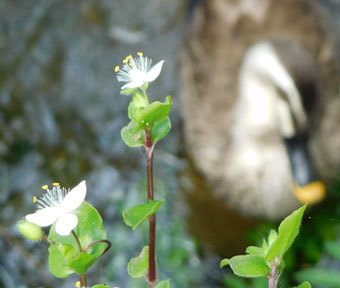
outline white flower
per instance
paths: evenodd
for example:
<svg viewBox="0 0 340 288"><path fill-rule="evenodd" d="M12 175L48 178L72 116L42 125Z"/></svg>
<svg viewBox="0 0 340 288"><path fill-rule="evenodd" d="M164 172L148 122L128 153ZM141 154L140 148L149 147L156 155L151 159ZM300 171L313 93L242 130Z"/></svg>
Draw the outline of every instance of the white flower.
<svg viewBox="0 0 340 288"><path fill-rule="evenodd" d="M46 192L39 201L35 196L33 201L37 203L38 210L35 213L26 215L26 220L35 224L41 227L46 227L51 225L56 222L56 231L59 235L66 236L78 225L78 219L76 215L72 213L75 210L83 203L86 195L86 182L84 180L71 190L59 187L59 183L54 183L52 189L48 189L47 185L43 186L43 189L46 189Z"/></svg>
<svg viewBox="0 0 340 288"><path fill-rule="evenodd" d="M152 60L147 57L144 57L142 52L138 52L138 57L134 58L130 55L126 57L123 61L124 65L121 70L119 66L115 66L115 71L118 72L117 77L118 81L123 82L127 82L127 84L123 85L121 89L128 89L137 88L142 86L147 83L154 81L159 75L161 71L164 60L161 61L152 67L151 68Z"/></svg>

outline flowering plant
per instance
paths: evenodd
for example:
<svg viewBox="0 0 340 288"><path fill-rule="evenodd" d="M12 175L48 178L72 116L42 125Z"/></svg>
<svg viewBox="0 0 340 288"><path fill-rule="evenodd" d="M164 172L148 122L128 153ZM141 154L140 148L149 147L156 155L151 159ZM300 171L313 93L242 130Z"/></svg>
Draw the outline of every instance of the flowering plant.
<svg viewBox="0 0 340 288"><path fill-rule="evenodd" d="M42 186L46 193L40 199L34 197L33 202L37 203L38 209L35 213L26 215L25 220L21 221L17 224L18 229L23 235L32 240L45 240L49 245L49 262L51 271L57 278L64 278L76 273L80 275L79 286L84 287L88 286L86 273L89 267L93 265L98 259L110 249L111 243L106 238L106 232L103 226L101 217L97 210L91 205L84 201L86 194L86 182L82 181L77 186L70 190L61 187L59 183L55 183L51 189L46 185ZM44 234L41 227L47 227L52 225L47 236Z"/></svg>

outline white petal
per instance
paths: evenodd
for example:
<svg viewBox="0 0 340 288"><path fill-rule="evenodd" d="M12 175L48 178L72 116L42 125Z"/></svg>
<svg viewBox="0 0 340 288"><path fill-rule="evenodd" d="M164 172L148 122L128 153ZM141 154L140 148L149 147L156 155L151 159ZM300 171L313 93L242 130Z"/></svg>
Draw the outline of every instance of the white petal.
<svg viewBox="0 0 340 288"><path fill-rule="evenodd" d="M141 80L135 80L137 81L133 81L126 84L121 87L122 91L123 89L132 88L136 88L140 87L145 83Z"/></svg>
<svg viewBox="0 0 340 288"><path fill-rule="evenodd" d="M76 227L78 223L78 219L76 215L69 213L70 214L65 214L58 218L57 222L56 223L56 231L59 235L64 236L65 236L69 235L72 230Z"/></svg>
<svg viewBox="0 0 340 288"><path fill-rule="evenodd" d="M146 77L145 78L146 82L151 82L155 80L159 75L161 71L164 60L162 60L152 67L149 72L146 73Z"/></svg>
<svg viewBox="0 0 340 288"><path fill-rule="evenodd" d="M58 218L61 213L61 212L60 208L56 207L48 207L36 211L35 213L26 215L26 220L37 225L42 227L46 227L52 225Z"/></svg>
<svg viewBox="0 0 340 288"><path fill-rule="evenodd" d="M63 200L60 206L61 209L66 213L73 211L79 207L85 199L87 187L86 189L86 181L84 180L81 182L68 193Z"/></svg>

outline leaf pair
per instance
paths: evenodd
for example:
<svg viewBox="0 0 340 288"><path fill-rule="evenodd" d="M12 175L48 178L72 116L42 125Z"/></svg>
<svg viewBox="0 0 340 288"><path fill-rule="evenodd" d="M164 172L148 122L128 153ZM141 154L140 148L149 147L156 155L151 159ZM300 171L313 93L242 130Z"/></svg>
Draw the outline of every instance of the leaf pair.
<svg viewBox="0 0 340 288"><path fill-rule="evenodd" d="M85 274L90 266L96 262L103 253L107 247L107 243L99 243L94 245L85 252L80 252L78 244L73 235L61 236L55 232L55 223L51 228L49 233L48 240L52 243L49 248L49 262L51 271L56 277L61 278L67 277L74 273ZM78 217L79 223L74 231L78 237L83 250L94 241L106 239L106 232L102 223L102 218L96 209L91 205L85 202L74 212Z"/></svg>
<svg viewBox="0 0 340 288"><path fill-rule="evenodd" d="M172 101L169 95L164 102L156 101L150 104L145 96L137 92L130 103L128 109L128 114L131 121L127 126L123 127L121 134L123 141L130 147L145 146L146 135L146 131L151 131L152 142L156 143L167 135L171 128L171 123L168 116L172 107Z"/></svg>
<svg viewBox="0 0 340 288"><path fill-rule="evenodd" d="M305 205L294 212L282 221L277 232L273 230L270 233L267 239L263 241L263 245L261 247L251 246L246 249L247 255L243 255L235 256L230 259L223 259L220 264L220 268L229 265L235 274L242 277L267 277L270 273L274 265L278 267L279 272L283 270L284 266L283 256L288 250L292 244L299 232L299 229L304 212L307 206Z"/></svg>
<svg viewBox="0 0 340 288"><path fill-rule="evenodd" d="M128 266L128 272L131 278L138 278L146 276L148 271L148 258L149 248L148 246L144 246L139 256L133 258L129 261ZM156 288L170 288L170 279L159 282L155 287Z"/></svg>

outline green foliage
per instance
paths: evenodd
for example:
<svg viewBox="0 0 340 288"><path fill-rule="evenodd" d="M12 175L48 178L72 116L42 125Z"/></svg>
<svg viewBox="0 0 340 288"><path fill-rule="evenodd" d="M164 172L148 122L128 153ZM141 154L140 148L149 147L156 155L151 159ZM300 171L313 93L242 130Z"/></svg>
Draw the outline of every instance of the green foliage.
<svg viewBox="0 0 340 288"><path fill-rule="evenodd" d="M309 282L306 281L304 282L295 288L311 288L312 287Z"/></svg>
<svg viewBox="0 0 340 288"><path fill-rule="evenodd" d="M124 221L127 225L132 227L135 230L139 224L140 224L150 217L152 215L164 204L165 200L151 200L146 204L144 204L138 205L127 210L123 212Z"/></svg>
<svg viewBox="0 0 340 288"><path fill-rule="evenodd" d="M170 288L170 279L166 280L165 280L158 283L155 288Z"/></svg>
<svg viewBox="0 0 340 288"><path fill-rule="evenodd" d="M157 143L158 141L162 139L170 132L171 128L171 122L168 116L165 118L155 123L153 128L152 129L152 139L153 143Z"/></svg>
<svg viewBox="0 0 340 288"><path fill-rule="evenodd" d="M71 267L68 266L69 262L76 254L75 248L73 246L65 244L64 245L60 244L52 244L49 248L49 264L51 272L57 277L59 278L63 278L67 277L75 272Z"/></svg>
<svg viewBox="0 0 340 288"><path fill-rule="evenodd" d="M126 145L130 147L134 147L143 146L145 143L146 135L144 129L143 129L134 121L130 121L130 123L126 126L122 128L121 132L121 136Z"/></svg>
<svg viewBox="0 0 340 288"><path fill-rule="evenodd" d="M272 262L276 258L282 259L284 255L290 247L298 234L303 214L306 208L306 204L304 206L294 212L282 221L279 227L279 232L277 237L271 244L269 243L270 247L266 258L268 262ZM270 238L269 241L270 243Z"/></svg>
<svg viewBox="0 0 340 288"><path fill-rule="evenodd" d="M98 284L91 287L92 288L110 288L110 286L102 284Z"/></svg>
<svg viewBox="0 0 340 288"><path fill-rule="evenodd" d="M85 274L90 266L97 261L108 245L104 243L99 243L93 246L85 252L80 252L78 244L73 235L71 234L67 236L61 236L55 232L55 224L53 224L49 232L48 240L52 243L49 249L49 260L51 272L57 277L62 278L66 277L73 273ZM78 217L79 223L74 232L78 235L82 249L86 249L89 244L97 240L106 239L106 232L103 226L101 216L95 208L84 201L83 204L74 212Z"/></svg>
<svg viewBox="0 0 340 288"><path fill-rule="evenodd" d="M267 239L264 239L261 247L253 246L247 247L246 251L247 255L243 255L235 256L229 259L223 259L220 264L220 268L229 265L234 273L234 274L243 277L265 277L269 275L274 267L277 267L278 273L280 274L284 268L284 264L283 257L290 247L298 234L303 215L306 208L306 205L295 211L283 220L279 226L278 233L274 230L271 230Z"/></svg>
<svg viewBox="0 0 340 288"><path fill-rule="evenodd" d="M159 101L156 101L148 105L143 107L143 106L135 109L134 115L136 116L137 122L139 125L148 130L153 127L155 123L162 120L168 116L172 107L172 103L171 96L167 96L166 100L163 103Z"/></svg>
<svg viewBox="0 0 340 288"><path fill-rule="evenodd" d="M166 136L169 132L171 128L171 123L168 116L172 107L172 103L171 96L168 96L164 102L156 101L150 104L147 95L143 94L139 91L135 91L133 98L128 107L128 115L130 120L130 123L122 129L121 134L123 141L130 147L136 147L145 145L146 131L151 131L152 139L154 144Z"/></svg>
<svg viewBox="0 0 340 288"><path fill-rule="evenodd" d="M148 255L149 251L149 247L148 246L144 246L139 256L133 258L129 261L127 269L128 270L128 274L133 278L137 278L142 277L146 275L149 267L148 260L149 256Z"/></svg>
<svg viewBox="0 0 340 288"><path fill-rule="evenodd" d="M265 257L258 255L238 255L240 256L235 256L230 259L223 259L221 262L220 267L223 267L229 264L232 270L233 270L234 274L243 277L259 277L263 276L264 277L269 274L271 270L270 266L266 263Z"/></svg>

